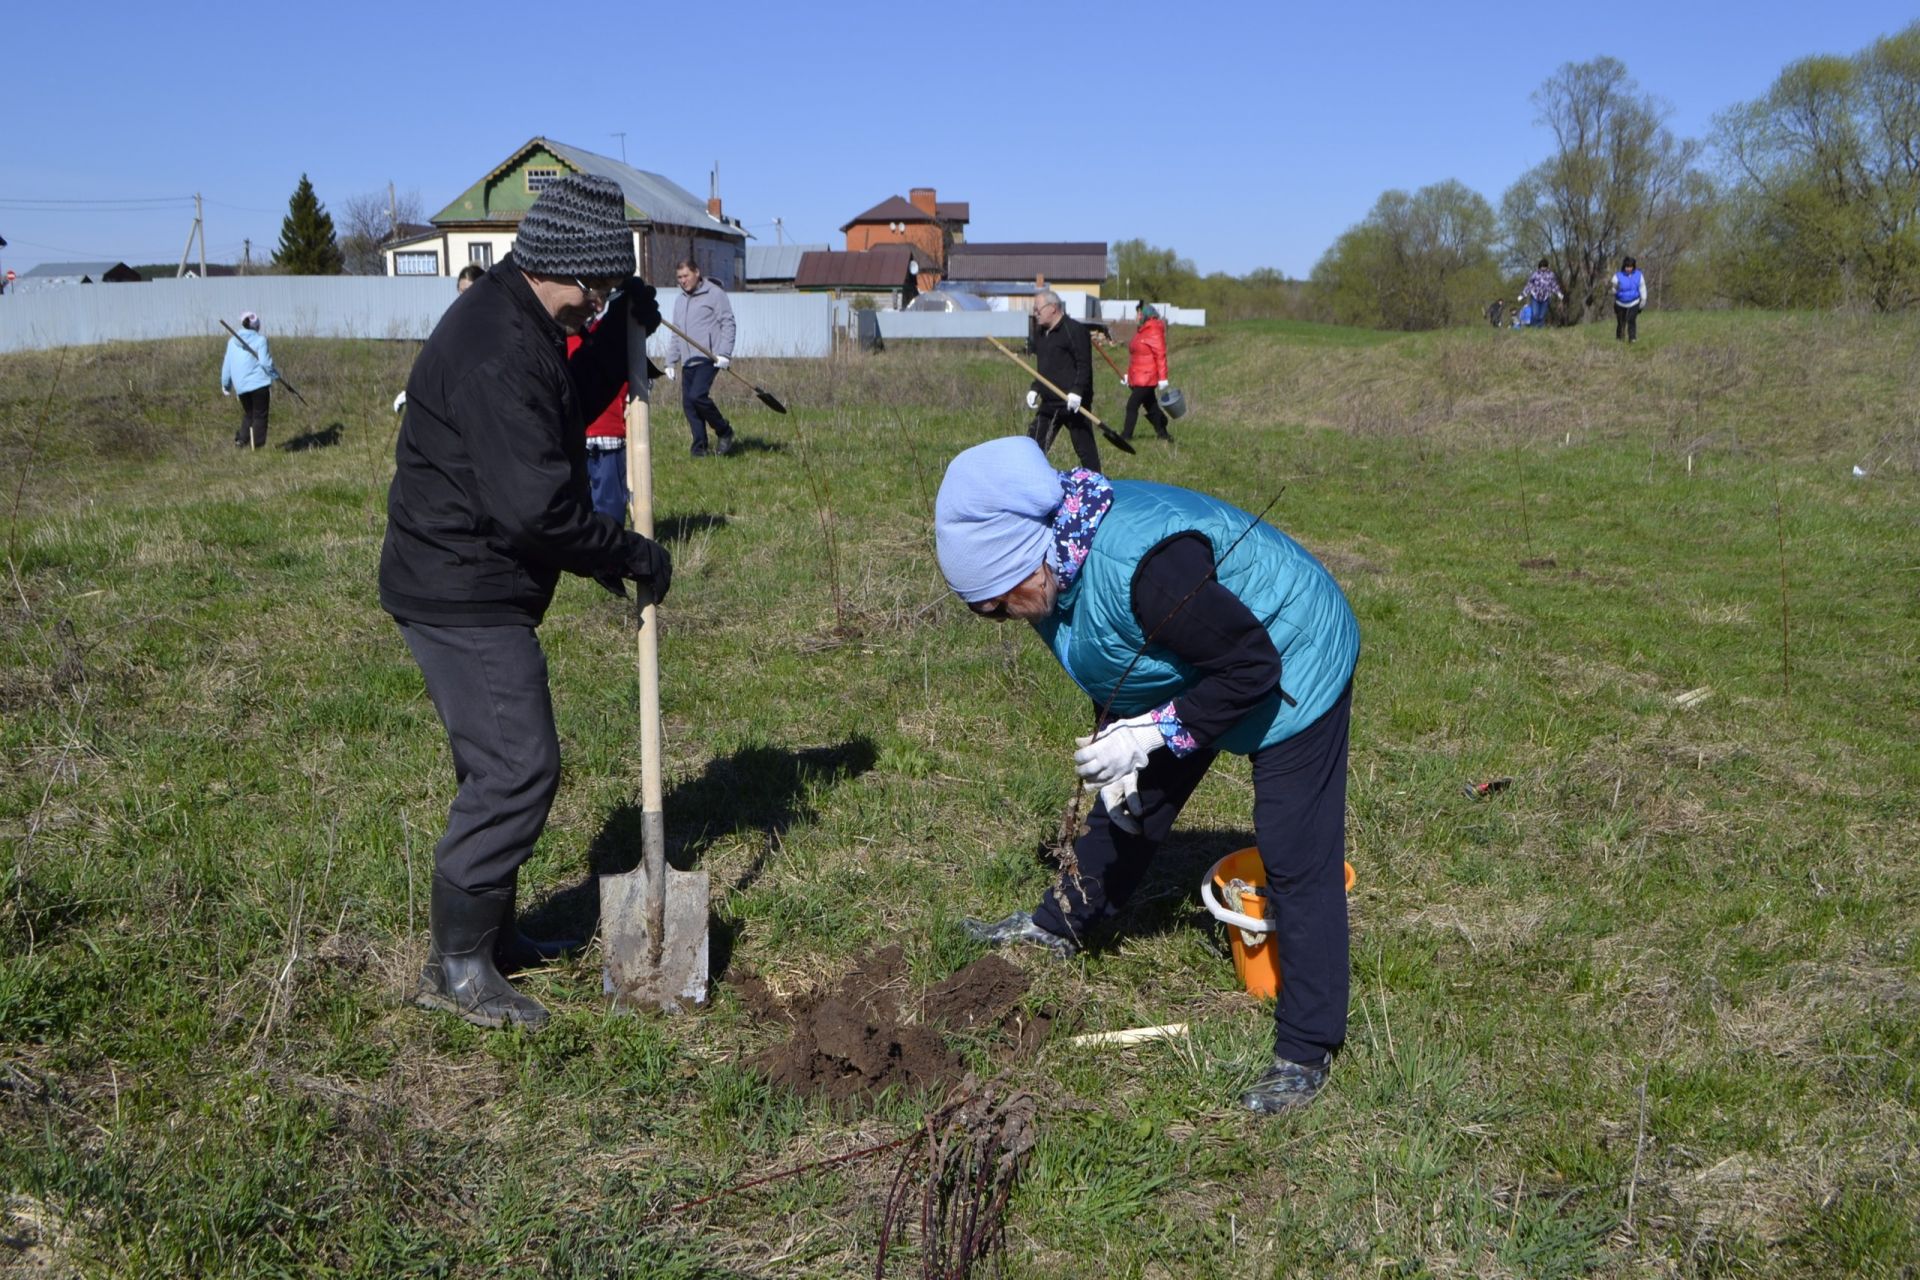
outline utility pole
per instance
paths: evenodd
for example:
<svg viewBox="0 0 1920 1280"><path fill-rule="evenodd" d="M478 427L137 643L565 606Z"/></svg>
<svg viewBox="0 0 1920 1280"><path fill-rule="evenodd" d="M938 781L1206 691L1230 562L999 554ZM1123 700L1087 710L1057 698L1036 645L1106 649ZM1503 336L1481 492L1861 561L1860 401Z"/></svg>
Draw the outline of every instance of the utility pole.
<svg viewBox="0 0 1920 1280"><path fill-rule="evenodd" d="M394 184L390 179L389 186L389 239L397 238L397 202Z"/></svg>
<svg viewBox="0 0 1920 1280"><path fill-rule="evenodd" d="M784 245L783 230L783 219L777 215L773 220L776 230L776 241L777 245Z"/></svg>
<svg viewBox="0 0 1920 1280"><path fill-rule="evenodd" d="M197 192L194 197L196 208L195 218L185 244L175 278L183 278L197 234L200 244L200 275L204 280L206 273L204 231L202 212L202 196Z"/></svg>
<svg viewBox="0 0 1920 1280"><path fill-rule="evenodd" d="M250 242L250 238L243 239L243 260L241 266L241 274L244 275L249 273L251 269Z"/></svg>
<svg viewBox="0 0 1920 1280"><path fill-rule="evenodd" d="M618 131L609 134L620 139L621 149L621 159L623 164L627 162L625 140L627 135L626 131Z"/></svg>

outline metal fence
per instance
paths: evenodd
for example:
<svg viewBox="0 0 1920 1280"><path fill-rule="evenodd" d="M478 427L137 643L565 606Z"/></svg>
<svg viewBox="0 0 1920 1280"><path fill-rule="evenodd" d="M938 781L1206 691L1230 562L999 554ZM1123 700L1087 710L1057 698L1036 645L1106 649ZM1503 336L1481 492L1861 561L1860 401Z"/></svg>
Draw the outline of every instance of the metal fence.
<svg viewBox="0 0 1920 1280"><path fill-rule="evenodd" d="M1185 308L1163 303L1155 303L1156 309L1169 326L1178 325L1205 327L1207 320L1206 310L1202 308ZM1101 298L1099 302L1100 318L1105 322L1128 321L1134 319L1139 304L1138 300Z"/></svg>
<svg viewBox="0 0 1920 1280"><path fill-rule="evenodd" d="M74 286L0 297L0 352L222 334L219 320L235 323L243 310L257 311L271 336L379 339L425 339L457 292L449 278L259 276ZM832 303L825 296L794 294L733 294L738 356L827 357L833 340ZM663 327L648 344L651 355L663 356L670 336ZM659 301L670 317L672 296L668 290Z"/></svg>
<svg viewBox="0 0 1920 1280"><path fill-rule="evenodd" d="M876 313L882 341L922 339L979 339L989 336L1024 340L1028 334L1029 317L1027 312L960 311L952 312L881 311Z"/></svg>

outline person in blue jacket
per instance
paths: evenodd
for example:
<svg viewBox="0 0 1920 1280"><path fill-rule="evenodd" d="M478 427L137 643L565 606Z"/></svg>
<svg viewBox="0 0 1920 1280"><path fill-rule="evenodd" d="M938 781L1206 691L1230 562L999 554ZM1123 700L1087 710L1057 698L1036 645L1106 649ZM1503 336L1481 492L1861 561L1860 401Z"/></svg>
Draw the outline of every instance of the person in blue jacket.
<svg viewBox="0 0 1920 1280"><path fill-rule="evenodd" d="M1220 752L1244 754L1252 761L1255 835L1266 875L1282 975L1271 1064L1240 1100L1255 1112L1279 1112L1314 1097L1345 1037L1349 983L1347 908L1344 889L1344 816L1352 679L1359 651L1358 625L1338 584L1310 553L1277 528L1209 495L1158 483L1110 480L1094 470L1058 472L1030 437L996 439L964 451L949 464L936 501L936 550L947 584L978 617L1027 621L1096 707L1096 732L1077 741L1075 772L1100 797L1074 850L1077 873L1063 876L1032 910L967 925L975 939L997 945L1026 942L1069 957L1128 901L1188 799Z"/></svg>
<svg viewBox="0 0 1920 1280"><path fill-rule="evenodd" d="M247 311L239 318L243 335L231 337L226 348L221 374L222 395L239 395L244 416L232 442L237 446L258 449L266 443L272 382L279 376L272 362L267 340L260 330L261 320L256 312Z"/></svg>
<svg viewBox="0 0 1920 1280"><path fill-rule="evenodd" d="M1616 319L1616 341L1623 340L1629 343L1637 342L1637 320L1649 297L1647 285L1634 257L1628 256L1623 258L1620 270L1612 275L1610 282Z"/></svg>

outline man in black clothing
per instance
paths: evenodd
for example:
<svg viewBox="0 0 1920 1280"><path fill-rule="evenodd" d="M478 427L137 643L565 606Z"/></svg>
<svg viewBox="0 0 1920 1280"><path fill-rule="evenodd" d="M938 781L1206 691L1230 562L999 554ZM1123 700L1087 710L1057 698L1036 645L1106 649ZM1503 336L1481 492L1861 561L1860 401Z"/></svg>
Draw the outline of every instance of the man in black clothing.
<svg viewBox="0 0 1920 1280"><path fill-rule="evenodd" d="M436 856L430 903L431 946L415 1003L450 1011L475 1025L539 1027L548 1017L542 1006L510 985L501 972L554 957L558 949L521 936L514 920L517 874L543 828L558 784L560 759L544 656L536 634L562 571L594 578L621 596L629 578L656 601L667 593L672 566L664 548L592 510L584 425L610 403L628 377L629 326L649 334L661 321L653 289L632 277L634 256L621 188L607 179L570 175L546 187L520 224L514 251L455 300L430 336L409 376L379 573L380 598L419 665L452 750L458 788ZM565 342L605 305L608 313L568 361Z"/></svg>
<svg viewBox="0 0 1920 1280"><path fill-rule="evenodd" d="M1081 466L1098 472L1100 459L1091 421L1078 411L1083 405L1091 410L1093 397L1093 374L1090 336L1085 326L1067 316L1058 295L1050 289L1036 293L1034 305L1036 362L1039 375L1067 394L1064 400L1036 378L1027 394L1027 406L1036 412L1028 433L1047 452L1061 426L1067 427Z"/></svg>

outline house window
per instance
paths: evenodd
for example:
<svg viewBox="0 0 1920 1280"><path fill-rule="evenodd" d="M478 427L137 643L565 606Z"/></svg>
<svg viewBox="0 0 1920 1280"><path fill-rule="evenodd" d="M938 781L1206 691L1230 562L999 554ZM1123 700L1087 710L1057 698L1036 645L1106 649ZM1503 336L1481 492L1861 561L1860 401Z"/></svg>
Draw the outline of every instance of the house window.
<svg viewBox="0 0 1920 1280"><path fill-rule="evenodd" d="M434 251L395 252L395 274L401 276L436 276L440 274L438 253Z"/></svg>
<svg viewBox="0 0 1920 1280"><path fill-rule="evenodd" d="M469 261L484 268L490 268L493 263L493 245L489 242L476 242L469 245Z"/></svg>
<svg viewBox="0 0 1920 1280"><path fill-rule="evenodd" d="M552 167L538 168L531 167L525 170L526 189L529 193L537 194L550 184L559 180L562 175L561 169Z"/></svg>

